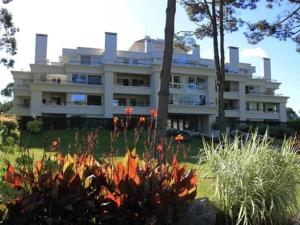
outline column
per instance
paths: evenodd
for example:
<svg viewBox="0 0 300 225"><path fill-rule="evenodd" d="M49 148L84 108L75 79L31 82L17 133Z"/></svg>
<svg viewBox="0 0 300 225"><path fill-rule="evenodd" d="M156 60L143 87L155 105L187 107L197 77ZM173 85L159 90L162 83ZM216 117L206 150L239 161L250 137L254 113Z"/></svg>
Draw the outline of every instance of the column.
<svg viewBox="0 0 300 225"><path fill-rule="evenodd" d="M208 85L207 90L208 94L207 99L207 104L213 106L217 105L216 104L216 95L215 82L215 78L213 77L208 77L207 82Z"/></svg>
<svg viewBox="0 0 300 225"><path fill-rule="evenodd" d="M113 95L113 79L114 73L110 71L106 71L104 74L104 117L107 118L112 118L113 116L113 109L112 105Z"/></svg>
<svg viewBox="0 0 300 225"><path fill-rule="evenodd" d="M151 94L150 99L150 106L154 108L157 108L158 106L158 93L160 89L160 72L155 72L151 74L150 81Z"/></svg>
<svg viewBox="0 0 300 225"><path fill-rule="evenodd" d="M208 122L207 120L208 124L207 131L209 137L212 137L213 135L213 129L212 127L213 125L216 121L216 115L208 115ZM219 136L215 134L214 136Z"/></svg>
<svg viewBox="0 0 300 225"><path fill-rule="evenodd" d="M280 120L280 122L287 122L287 118L286 107L286 103L280 103L279 106Z"/></svg>
<svg viewBox="0 0 300 225"><path fill-rule="evenodd" d="M41 116L42 99L42 92L40 91L32 91L31 94L31 115L34 116Z"/></svg>
<svg viewBox="0 0 300 225"><path fill-rule="evenodd" d="M246 102L245 87L245 83L241 82L239 82L239 105L240 117L240 121L246 121Z"/></svg>

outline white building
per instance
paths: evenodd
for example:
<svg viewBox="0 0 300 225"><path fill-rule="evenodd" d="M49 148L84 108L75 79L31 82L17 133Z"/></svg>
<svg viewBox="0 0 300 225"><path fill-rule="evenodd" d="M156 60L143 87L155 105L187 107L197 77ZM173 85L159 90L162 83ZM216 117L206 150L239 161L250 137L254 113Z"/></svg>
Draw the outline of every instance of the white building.
<svg viewBox="0 0 300 225"><path fill-rule="evenodd" d="M15 83L14 102L14 110L19 119L23 119L34 116L49 118L53 117L68 118L106 118L110 119L115 115L122 115L126 106L133 106L135 115L149 115L149 109L157 107L163 49L163 40L146 37L133 43L128 51L121 51L117 49L117 33L106 33L105 34L105 49L100 49L79 47L75 49L63 49L59 62L48 62L47 57L47 35L36 34L35 62L30 65L31 70L27 72L21 71L12 71ZM190 54L178 48L174 49L172 69L172 79L170 83L169 118L168 125L179 129L192 129L210 135L212 130L212 124L216 121L217 109L216 75L213 60L201 58L200 48L196 47ZM226 117L232 121L275 121L286 122L286 103L288 98L274 93L279 87L280 83L271 79L270 59L266 58L263 59L264 72L263 77L254 77L255 68L249 64L239 62L239 50L235 47L229 47L229 61L226 65L225 103Z"/></svg>

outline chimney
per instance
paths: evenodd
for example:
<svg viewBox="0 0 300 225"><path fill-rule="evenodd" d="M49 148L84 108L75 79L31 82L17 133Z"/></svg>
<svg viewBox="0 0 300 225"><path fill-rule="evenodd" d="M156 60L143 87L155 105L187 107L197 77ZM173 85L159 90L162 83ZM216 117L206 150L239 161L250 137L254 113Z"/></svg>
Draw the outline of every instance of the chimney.
<svg viewBox="0 0 300 225"><path fill-rule="evenodd" d="M265 79L269 81L271 80L271 67L270 58L263 58L263 63L264 79Z"/></svg>
<svg viewBox="0 0 300 225"><path fill-rule="evenodd" d="M195 58L200 58L200 47L201 46L197 45L193 48L192 53Z"/></svg>
<svg viewBox="0 0 300 225"><path fill-rule="evenodd" d="M47 35L45 34L36 34L35 52L35 64L47 64Z"/></svg>
<svg viewBox="0 0 300 225"><path fill-rule="evenodd" d="M231 72L238 73L239 71L239 49L236 47L229 47L229 61L230 65L229 67Z"/></svg>
<svg viewBox="0 0 300 225"><path fill-rule="evenodd" d="M145 36L145 53L149 53L152 52L153 48L152 50L152 41L150 37L151 36Z"/></svg>
<svg viewBox="0 0 300 225"><path fill-rule="evenodd" d="M108 60L112 60L116 58L117 56L117 33L105 32L105 45L104 58Z"/></svg>

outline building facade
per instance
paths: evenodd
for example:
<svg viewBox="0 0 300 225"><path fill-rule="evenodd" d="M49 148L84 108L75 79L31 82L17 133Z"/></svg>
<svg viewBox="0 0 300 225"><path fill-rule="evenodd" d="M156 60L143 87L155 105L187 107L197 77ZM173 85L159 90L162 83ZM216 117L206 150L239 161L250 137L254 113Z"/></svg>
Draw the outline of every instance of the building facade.
<svg viewBox="0 0 300 225"><path fill-rule="evenodd" d="M80 47L73 49L63 49L58 62L48 62L47 57L47 35L41 34L36 34L35 63L30 65L30 71L11 71L15 82L14 97L14 111L19 119L35 116L40 117L83 118L111 118L115 115L124 115L124 109L128 106L134 107L134 115L149 115L150 108L156 108L158 103L158 95L160 84L160 72L162 61L164 40L146 38L134 42L128 51L121 51L117 49L117 33L107 33L105 35L105 49L84 48ZM199 131L206 135L210 136L218 113L216 83L216 75L213 60L201 58L199 46L194 48L189 53L178 48L174 49L172 72L170 83L169 114L168 126L179 129L190 129ZM270 59L264 57L263 61L264 73L262 77L254 77L255 68L249 64L239 62L239 50L235 47L229 47L229 63L226 63L225 102L225 113L228 121L273 121L286 122L286 104L288 97L279 95L275 92L279 87L280 83L271 79L271 70Z"/></svg>

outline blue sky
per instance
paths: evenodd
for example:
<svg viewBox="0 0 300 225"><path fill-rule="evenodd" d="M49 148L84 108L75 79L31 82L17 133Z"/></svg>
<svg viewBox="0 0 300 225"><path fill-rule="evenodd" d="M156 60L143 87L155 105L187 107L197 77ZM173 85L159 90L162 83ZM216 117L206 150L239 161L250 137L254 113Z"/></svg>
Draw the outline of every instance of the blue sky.
<svg viewBox="0 0 300 225"><path fill-rule="evenodd" d="M134 41L142 38L146 35L153 37L160 38L164 37L165 12L166 0L69 0L15 0L7 6L13 14L15 23L20 28L20 32L17 34L18 48L18 54L15 58L16 62L14 70L29 70L29 63L33 63L34 55L35 33L44 33L48 34L48 57L50 61L58 61L62 48L74 48L78 46L101 48L104 46L104 32L109 31L118 33L118 48L122 50L127 50ZM249 45L243 35L241 31L233 34L228 34L225 39L225 47L232 46L240 47L240 61L253 64L256 68L256 76L262 76L262 62L261 58L266 56L271 58L272 79L276 79L282 83L278 92L286 96L289 96L288 105L299 111L300 107L299 101L300 97L298 93L300 86L300 54L295 52L295 44L289 41L285 42L281 42L272 38L269 38L256 45ZM195 27L188 19L182 7L178 5L176 14L175 31L190 30ZM207 58L213 58L212 44L210 39L205 39L198 42L200 45L201 56ZM273 18L272 11L264 9L246 14L248 19L255 18ZM1 89L12 80L9 70L5 68L1 67L0 72L2 76L0 84Z"/></svg>

